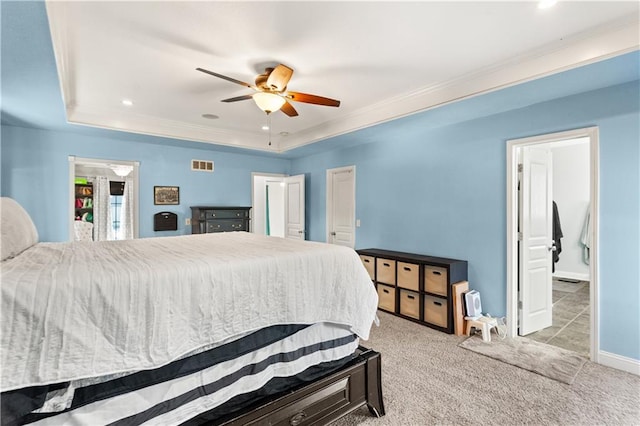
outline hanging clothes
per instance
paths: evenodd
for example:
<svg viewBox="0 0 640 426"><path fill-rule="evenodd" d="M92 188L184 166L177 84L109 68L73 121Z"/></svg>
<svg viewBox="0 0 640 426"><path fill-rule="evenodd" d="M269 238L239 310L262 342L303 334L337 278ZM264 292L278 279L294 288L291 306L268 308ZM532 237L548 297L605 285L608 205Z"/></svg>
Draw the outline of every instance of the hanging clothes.
<svg viewBox="0 0 640 426"><path fill-rule="evenodd" d="M556 249L552 255L552 272L555 272L555 265L559 260L559 256L562 250L561 239L563 236L560 223L560 219L557 205L555 201L553 201L553 215L552 236Z"/></svg>
<svg viewBox="0 0 640 426"><path fill-rule="evenodd" d="M582 230L580 240L580 245L582 246L583 254L582 259L585 264L589 265L590 261L590 253L591 237L590 214L590 208L587 208L587 210Z"/></svg>

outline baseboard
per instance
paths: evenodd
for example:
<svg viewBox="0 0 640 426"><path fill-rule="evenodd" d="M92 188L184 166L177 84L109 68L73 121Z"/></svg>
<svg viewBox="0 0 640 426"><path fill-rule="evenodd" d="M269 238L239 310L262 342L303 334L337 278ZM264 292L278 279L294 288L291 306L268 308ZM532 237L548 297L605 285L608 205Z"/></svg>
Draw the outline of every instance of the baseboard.
<svg viewBox="0 0 640 426"><path fill-rule="evenodd" d="M640 360L638 360L611 353L604 351L599 351L599 363L606 366L631 373L636 375L640 375Z"/></svg>
<svg viewBox="0 0 640 426"><path fill-rule="evenodd" d="M552 274L554 278L565 278L583 281L590 281L589 274L584 274L572 272L556 271Z"/></svg>

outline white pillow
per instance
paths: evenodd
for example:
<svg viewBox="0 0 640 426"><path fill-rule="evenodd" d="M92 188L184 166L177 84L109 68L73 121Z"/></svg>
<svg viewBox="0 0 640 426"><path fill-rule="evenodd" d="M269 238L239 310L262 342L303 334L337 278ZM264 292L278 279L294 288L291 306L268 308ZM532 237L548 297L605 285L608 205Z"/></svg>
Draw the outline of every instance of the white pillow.
<svg viewBox="0 0 640 426"><path fill-rule="evenodd" d="M3 260L14 257L38 242L38 234L36 228L29 215L24 208L13 199L5 197L0 197L0 231L1 237L0 244L1 260Z"/></svg>

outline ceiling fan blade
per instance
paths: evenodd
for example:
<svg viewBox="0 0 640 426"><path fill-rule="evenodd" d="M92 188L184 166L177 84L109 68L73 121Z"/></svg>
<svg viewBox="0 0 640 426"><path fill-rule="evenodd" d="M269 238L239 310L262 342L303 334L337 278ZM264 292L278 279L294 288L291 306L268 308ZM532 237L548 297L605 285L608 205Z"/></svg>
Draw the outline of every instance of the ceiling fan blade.
<svg viewBox="0 0 640 426"><path fill-rule="evenodd" d="M230 77L219 74L202 68L196 68L196 70L200 71L207 74L223 79L233 83L241 85L246 87L255 89L255 87L247 83L234 79Z"/></svg>
<svg viewBox="0 0 640 426"><path fill-rule="evenodd" d="M280 92L284 91L293 73L293 69L290 68L282 64L278 64L269 75L267 82L267 86L272 90Z"/></svg>
<svg viewBox="0 0 640 426"><path fill-rule="evenodd" d="M287 92L285 95L286 98L294 101L307 103L320 105L337 107L340 106L340 101L328 98L315 95L296 92Z"/></svg>
<svg viewBox="0 0 640 426"><path fill-rule="evenodd" d="M230 103L228 102L233 102L251 99L253 95L249 94L250 95L244 95L226 99L222 100L221 101L221 102L225 102Z"/></svg>
<svg viewBox="0 0 640 426"><path fill-rule="evenodd" d="M290 117L293 117L298 116L298 112L295 109L289 102L285 102L281 108L280 109L281 111Z"/></svg>

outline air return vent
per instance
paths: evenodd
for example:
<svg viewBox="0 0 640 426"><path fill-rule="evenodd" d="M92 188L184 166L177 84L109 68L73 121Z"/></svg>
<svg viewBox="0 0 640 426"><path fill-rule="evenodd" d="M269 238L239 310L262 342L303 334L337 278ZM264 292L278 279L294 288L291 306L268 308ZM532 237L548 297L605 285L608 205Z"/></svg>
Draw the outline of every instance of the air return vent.
<svg viewBox="0 0 640 426"><path fill-rule="evenodd" d="M191 165L191 169L196 171L200 171L213 172L214 170L214 165L213 161L203 160L192 160Z"/></svg>

